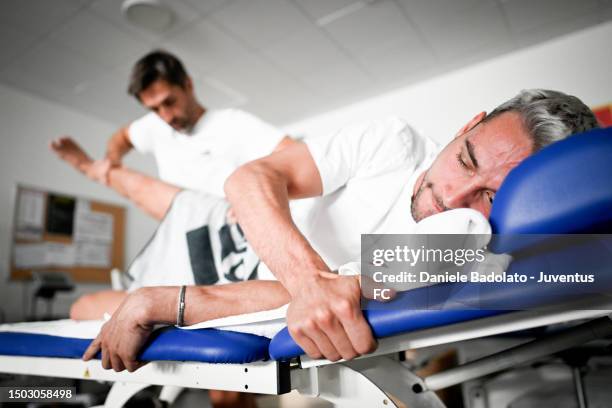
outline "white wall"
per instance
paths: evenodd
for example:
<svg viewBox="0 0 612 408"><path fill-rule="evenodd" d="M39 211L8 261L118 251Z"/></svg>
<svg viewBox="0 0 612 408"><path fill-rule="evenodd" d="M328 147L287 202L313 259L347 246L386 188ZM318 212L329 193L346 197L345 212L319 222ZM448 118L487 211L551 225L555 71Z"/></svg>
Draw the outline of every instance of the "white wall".
<svg viewBox="0 0 612 408"><path fill-rule="evenodd" d="M20 183L128 206L126 232L126 261L132 259L154 230L156 223L117 195L103 187L92 182L74 171L54 156L48 149L47 145L52 138L65 134L73 135L91 154L99 156L103 154L106 141L117 126L4 86L0 86L0 138L1 142L0 157L0 300L0 306L11 320L21 319L24 313L23 308L25 297L29 299L28 284L8 282L15 184ZM153 159L131 154L126 161L129 166L156 175L155 165ZM80 293L100 288L100 285L80 285L77 294L61 297L55 304L55 311L65 312L75 297Z"/></svg>
<svg viewBox="0 0 612 408"><path fill-rule="evenodd" d="M558 90L578 96L590 107L612 102L612 83L610 75L612 71L612 22L599 26L481 63L429 80L306 119L285 126L291 134L310 137L329 133L348 123L392 115L398 115L405 118L418 130L441 143L447 143L459 128L480 111L489 111L521 90L527 88L546 88Z"/></svg>

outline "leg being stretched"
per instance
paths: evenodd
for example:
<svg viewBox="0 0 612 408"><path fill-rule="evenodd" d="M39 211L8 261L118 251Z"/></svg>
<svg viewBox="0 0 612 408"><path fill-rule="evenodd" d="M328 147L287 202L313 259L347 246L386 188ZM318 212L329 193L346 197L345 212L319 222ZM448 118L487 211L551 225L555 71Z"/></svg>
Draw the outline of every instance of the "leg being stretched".
<svg viewBox="0 0 612 408"><path fill-rule="evenodd" d="M109 160L94 161L72 138L64 137L59 139L52 141L50 147L58 156L87 177L95 181L106 185L121 195L129 199L142 210L156 219L161 220L168 210L175 196L181 189L175 186L122 166L113 167Z"/></svg>
<svg viewBox="0 0 612 408"><path fill-rule="evenodd" d="M72 304L70 311L70 318L74 320L99 320L103 319L106 312L111 316L127 296L127 291L109 290L101 291L81 296L76 302Z"/></svg>

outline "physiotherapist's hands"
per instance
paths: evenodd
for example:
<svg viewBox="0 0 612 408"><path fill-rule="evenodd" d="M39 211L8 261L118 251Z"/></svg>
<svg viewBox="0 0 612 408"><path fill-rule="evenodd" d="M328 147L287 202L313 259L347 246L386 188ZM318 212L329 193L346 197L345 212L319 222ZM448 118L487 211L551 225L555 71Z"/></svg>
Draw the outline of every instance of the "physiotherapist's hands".
<svg viewBox="0 0 612 408"><path fill-rule="evenodd" d="M372 332L363 315L360 306L360 298L361 292L358 278L354 276L340 276L327 272L320 272L316 275L312 275L300 286L300 290L292 295L292 299L287 312L288 328L290 333L293 338L311 358L325 358L332 361L336 361L342 358L348 360L375 350L376 344Z"/></svg>
<svg viewBox="0 0 612 408"><path fill-rule="evenodd" d="M141 367L145 363L138 361L138 355L153 330L154 324L149 318L151 307L154 307L154 300L151 296L147 296L146 290L139 289L128 296L115 312L110 320L103 325L100 332L90 345L83 355L83 360L87 361L95 358L96 354L101 350L101 363L104 369L112 369L118 372L126 369L131 372Z"/></svg>
<svg viewBox="0 0 612 408"><path fill-rule="evenodd" d="M86 176L95 181L105 185L109 185L108 175L111 168L118 166L107 158L93 161L90 167L86 171Z"/></svg>

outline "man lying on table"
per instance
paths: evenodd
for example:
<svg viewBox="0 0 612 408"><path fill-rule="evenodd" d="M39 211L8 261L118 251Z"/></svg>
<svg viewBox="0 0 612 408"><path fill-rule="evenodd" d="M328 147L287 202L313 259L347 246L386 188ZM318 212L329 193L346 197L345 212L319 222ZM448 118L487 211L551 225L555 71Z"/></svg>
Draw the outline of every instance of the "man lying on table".
<svg viewBox="0 0 612 408"><path fill-rule="evenodd" d="M210 196L187 192L178 193L165 220L166 228L155 235L176 234L164 242L172 246L174 240L190 261L193 283L225 283L248 280L225 285L187 286L184 314L177 313L177 303L182 288L174 286L146 287L135 290L124 299L83 356L87 361L101 351L103 367L131 371L139 368L138 354L156 324L191 324L222 317L276 308L288 303L287 320L290 334L311 358L351 359L374 350L376 343L360 309L360 289L358 278L338 275L331 271L348 261L359 258L361 233L407 233L423 218L454 208L473 208L488 217L495 194L507 174L526 157L553 142L598 126L593 113L577 98L553 91L528 89L489 113L481 112L469 121L440 152L433 142L418 135L400 119L390 119L346 128L327 138L313 138L242 166L227 181L225 187L228 203ZM142 267L184 273L175 267L180 255L168 256L163 245L154 246ZM317 196L299 219L292 219L289 200ZM240 226L228 227L226 215L230 205ZM207 246L206 255L196 254L195 246ZM81 307L96 311L96 299ZM266 280L266 271L271 271L278 281ZM198 220L192 222L189 213Z"/></svg>

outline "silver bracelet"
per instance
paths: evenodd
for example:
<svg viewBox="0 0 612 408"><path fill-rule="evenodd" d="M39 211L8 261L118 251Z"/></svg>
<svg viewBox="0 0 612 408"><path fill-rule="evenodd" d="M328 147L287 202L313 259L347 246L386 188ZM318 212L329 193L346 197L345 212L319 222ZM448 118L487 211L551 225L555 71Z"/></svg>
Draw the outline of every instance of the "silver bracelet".
<svg viewBox="0 0 612 408"><path fill-rule="evenodd" d="M177 310L177 316L176 327L182 327L184 324L185 299L186 287L186 286L184 285L180 287L178 303Z"/></svg>

